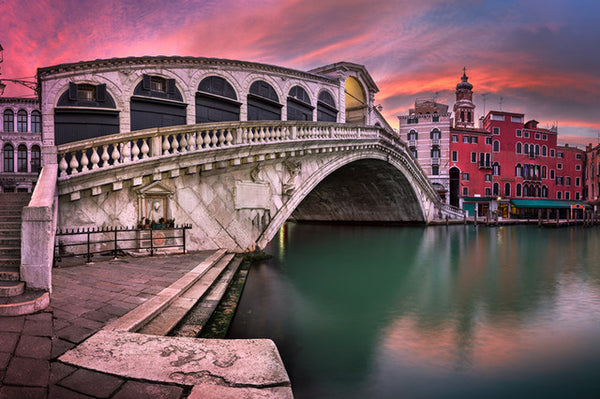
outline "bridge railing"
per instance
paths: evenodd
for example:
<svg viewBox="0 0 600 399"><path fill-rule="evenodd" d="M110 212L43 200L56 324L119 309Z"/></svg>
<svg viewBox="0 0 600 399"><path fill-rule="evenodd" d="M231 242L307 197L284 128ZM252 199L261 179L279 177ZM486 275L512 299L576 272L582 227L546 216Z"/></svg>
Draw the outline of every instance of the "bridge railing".
<svg viewBox="0 0 600 399"><path fill-rule="evenodd" d="M342 139L355 140L359 138L377 138L385 131L377 127L372 127L320 122L280 121L251 121L247 122L224 122L149 129L104 136L57 146L58 164L61 177L85 173L99 169L135 162L146 159L192 152L211 150L239 145L265 144L301 140L319 140ZM394 139L391 134L388 139Z"/></svg>

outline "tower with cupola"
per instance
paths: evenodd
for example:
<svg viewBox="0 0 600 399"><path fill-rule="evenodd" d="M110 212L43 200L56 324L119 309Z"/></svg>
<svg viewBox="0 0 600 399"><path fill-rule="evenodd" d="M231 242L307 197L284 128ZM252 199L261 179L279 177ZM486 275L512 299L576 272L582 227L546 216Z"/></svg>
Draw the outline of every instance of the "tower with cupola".
<svg viewBox="0 0 600 399"><path fill-rule="evenodd" d="M455 90L456 101L454 105L454 127L471 128L475 128L475 105L473 102L473 85L468 82L468 78L466 74L466 68L464 68L462 77L461 78L461 82L456 85L456 92Z"/></svg>

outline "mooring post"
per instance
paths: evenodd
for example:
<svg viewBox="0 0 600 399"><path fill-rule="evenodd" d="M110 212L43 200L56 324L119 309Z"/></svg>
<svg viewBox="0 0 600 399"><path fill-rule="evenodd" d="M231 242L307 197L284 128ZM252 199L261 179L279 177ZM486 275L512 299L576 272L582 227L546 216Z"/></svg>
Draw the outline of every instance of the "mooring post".
<svg viewBox="0 0 600 399"><path fill-rule="evenodd" d="M477 226L477 212L475 212L474 217L474 225Z"/></svg>
<svg viewBox="0 0 600 399"><path fill-rule="evenodd" d="M538 209L538 227L541 227L542 225L542 210L540 209Z"/></svg>

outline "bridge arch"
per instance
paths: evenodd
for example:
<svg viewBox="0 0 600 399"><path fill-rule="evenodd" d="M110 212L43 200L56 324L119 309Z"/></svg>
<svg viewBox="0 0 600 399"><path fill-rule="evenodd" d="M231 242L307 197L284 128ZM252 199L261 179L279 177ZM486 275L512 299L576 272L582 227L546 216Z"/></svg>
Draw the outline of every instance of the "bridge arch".
<svg viewBox="0 0 600 399"><path fill-rule="evenodd" d="M424 195L415 183L410 177L410 173L400 161L381 152L375 150L366 152L350 154L343 157L337 158L326 164L321 166L302 183L288 200L272 218L269 224L257 240L257 245L263 249L272 239L281 227L299 208L303 202L319 189L320 185L326 184L331 177L335 178L340 171L344 173L344 168L355 167L364 167L367 163L385 169L386 178L392 177L390 183L399 184L398 188L405 190L405 202L398 205L398 209L402 212L408 209L411 214L404 219L398 217L398 212L390 213L387 218L383 216L378 220L364 219L365 222L391 222L426 221ZM369 203L374 204L375 198L368 198L374 192L363 192ZM385 180L371 177L369 181L381 183ZM354 179L357 183L367 183L363 180ZM386 199L392 198L399 193L395 192ZM347 176L343 176L341 180L348 182ZM331 192L331 187L326 187L327 192ZM369 172L377 169L370 167ZM356 215L352 215L354 221L361 221L354 220ZM396 172L390 175L390 171ZM387 184L386 189L391 188Z"/></svg>

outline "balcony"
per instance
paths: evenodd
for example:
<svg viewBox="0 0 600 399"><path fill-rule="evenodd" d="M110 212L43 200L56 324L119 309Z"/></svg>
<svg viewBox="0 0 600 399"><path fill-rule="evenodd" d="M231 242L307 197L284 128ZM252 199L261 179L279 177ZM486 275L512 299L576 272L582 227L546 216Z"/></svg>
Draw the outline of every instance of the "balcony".
<svg viewBox="0 0 600 399"><path fill-rule="evenodd" d="M490 161L482 162L481 160L479 163L479 169L490 169L492 168L491 163Z"/></svg>
<svg viewBox="0 0 600 399"><path fill-rule="evenodd" d="M416 147L417 145L417 140L415 139L409 139L409 146L412 147Z"/></svg>
<svg viewBox="0 0 600 399"><path fill-rule="evenodd" d="M440 144L441 140L438 138L432 138L431 141L431 145L434 146L440 146Z"/></svg>
<svg viewBox="0 0 600 399"><path fill-rule="evenodd" d="M433 157L432 159L431 157L431 162L432 166L435 165L439 166L440 164L440 158L438 157Z"/></svg>

